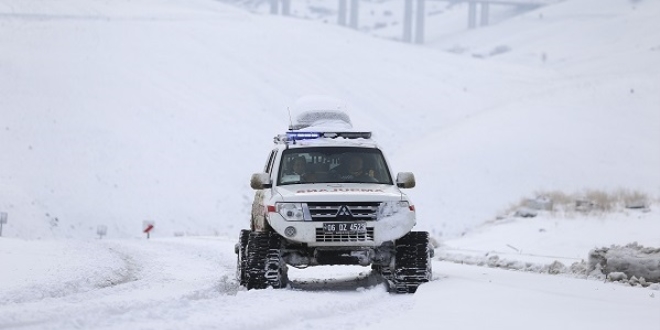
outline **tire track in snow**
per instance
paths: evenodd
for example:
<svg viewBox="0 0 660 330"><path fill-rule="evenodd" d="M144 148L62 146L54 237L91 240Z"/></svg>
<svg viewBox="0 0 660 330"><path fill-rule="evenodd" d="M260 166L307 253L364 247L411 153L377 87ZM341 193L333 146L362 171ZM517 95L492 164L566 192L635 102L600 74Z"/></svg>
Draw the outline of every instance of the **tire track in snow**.
<svg viewBox="0 0 660 330"><path fill-rule="evenodd" d="M42 294L35 298L22 298L7 299L11 302L2 307L3 312L0 316L0 328L11 327L42 328L45 324L49 328L94 328L104 325L104 320L113 319L127 314L151 311L175 302L181 302L211 299L226 292L232 292L232 281L228 280L230 273L225 270L223 283L223 271L219 271L218 253L219 247L218 241L210 241L200 245L188 240L116 241L103 241L101 248L87 248L88 252L109 251L119 266L95 275L96 284L80 289L65 290L65 294ZM86 269L103 268L103 261L86 260ZM36 291L44 293L53 281L49 280L35 285ZM71 271L61 276L72 275ZM61 277L60 281L68 279Z"/></svg>
<svg viewBox="0 0 660 330"><path fill-rule="evenodd" d="M109 286L123 281L128 274L121 256L95 242L77 241L49 241L39 242L22 241L15 245L16 249L28 249L30 253L40 257L40 259L26 260L9 266L7 270L27 274L20 283L15 283L12 288L0 293L0 305L27 303L52 298L60 298Z"/></svg>
<svg viewBox="0 0 660 330"><path fill-rule="evenodd" d="M316 329L359 328L376 323L409 309L415 304L415 296L390 294L382 283L365 267L344 271L341 267L319 268L312 267L299 272L288 289L248 290L238 286L234 278L235 266L234 242L230 239L175 238L144 240L107 240L101 246L111 252L121 265L122 272L103 287L64 296L2 306L3 311L0 315L0 328L47 329L69 329L73 328L102 329L150 328L157 329L205 328L240 329L256 328L289 329L312 328ZM99 263L89 263L90 267Z"/></svg>

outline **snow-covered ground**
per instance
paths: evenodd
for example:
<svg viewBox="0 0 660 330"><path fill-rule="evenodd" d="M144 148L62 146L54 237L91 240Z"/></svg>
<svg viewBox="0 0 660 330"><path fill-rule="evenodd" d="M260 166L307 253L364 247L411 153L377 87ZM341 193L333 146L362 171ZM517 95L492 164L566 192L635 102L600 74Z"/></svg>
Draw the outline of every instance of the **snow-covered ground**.
<svg viewBox="0 0 660 330"><path fill-rule="evenodd" d="M0 0L0 211L8 214L0 240L0 328L43 329L197 328L248 329L266 326L277 329L398 329L405 327L469 329L499 326L516 329L660 329L660 299L657 283L644 287L587 278L583 266L591 249L635 243L660 248L660 41L660 1L568 0L469 32L462 22L450 35L434 35L425 46L403 44L329 24L255 13L214 0ZM328 267L291 271L292 287L282 290L244 291L236 286L234 246L239 229L246 227L252 195L248 177L262 168L274 136L288 127L287 108L299 95L326 94L346 99L355 126L371 128L393 163L394 171L414 171L418 186L409 193L416 205L419 230L428 230L437 244L433 281L422 286L415 295L391 296L366 267ZM540 212L534 219L514 216L515 204L546 190L571 194L594 190L612 194L620 188L646 195L648 210L617 207L606 213ZM140 231L144 220L155 221L155 231L147 241ZM99 240L95 232L100 224L109 227L107 236Z"/></svg>
<svg viewBox="0 0 660 330"><path fill-rule="evenodd" d="M586 259L588 251L593 247L637 240L657 243L657 212L643 214L639 211L601 219L573 218L512 219L494 226L485 226L461 239L449 240L436 250L433 281L423 285L415 295L395 295L387 293L385 285L365 267L321 267L290 271L291 285L288 289L251 291L239 287L233 278L235 270L234 239L219 237L190 237L143 239L24 241L15 239L0 239L0 263L4 266L0 276L0 325L4 328L37 329L155 329L252 329L267 326L273 329L401 329L414 320L416 328L433 329L448 327L455 329L470 329L498 325L513 329L657 329L660 324L660 283L646 288L588 278L584 272L565 270L553 264L554 276L547 269L556 260L566 265ZM475 256L499 256L500 265L491 267L474 266ZM634 230L616 232L615 228L630 228L641 224L650 230L644 235ZM517 269L515 262L526 266Z"/></svg>

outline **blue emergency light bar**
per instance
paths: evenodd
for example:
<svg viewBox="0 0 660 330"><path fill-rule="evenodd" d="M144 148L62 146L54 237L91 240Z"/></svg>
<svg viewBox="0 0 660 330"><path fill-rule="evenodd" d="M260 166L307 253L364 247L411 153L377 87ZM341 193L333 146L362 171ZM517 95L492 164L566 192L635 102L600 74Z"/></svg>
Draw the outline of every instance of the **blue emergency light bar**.
<svg viewBox="0 0 660 330"><path fill-rule="evenodd" d="M319 138L323 136L323 133L317 132L286 132L286 136L287 140L291 141L300 140L315 139Z"/></svg>

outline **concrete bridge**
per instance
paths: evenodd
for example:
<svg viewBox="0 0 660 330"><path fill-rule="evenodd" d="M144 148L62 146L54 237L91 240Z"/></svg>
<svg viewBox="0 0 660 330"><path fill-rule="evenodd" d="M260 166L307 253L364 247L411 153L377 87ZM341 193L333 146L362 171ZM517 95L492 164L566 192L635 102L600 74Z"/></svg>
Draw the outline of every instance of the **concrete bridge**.
<svg viewBox="0 0 660 330"><path fill-rule="evenodd" d="M468 28L473 29L479 26L487 26L489 23L489 13L490 7L495 5L515 7L522 10L531 10L562 1L563 0L404 0L404 7L403 34L402 41L410 43L414 42L420 44L424 44L425 16L425 5L426 1L438 1L447 2L453 4L468 3L468 13L467 22ZM413 26L415 32L413 40ZM479 17L479 22L476 18Z"/></svg>
<svg viewBox="0 0 660 330"><path fill-rule="evenodd" d="M425 7L427 1L433 1L446 2L452 4L468 3L467 27L471 29L489 25L489 11L491 6L507 6L514 7L525 10L530 10L563 1L564 0L403 0L403 28L402 41L409 43L413 43L423 44L424 42L426 12ZM354 29L358 29L359 15L359 6L360 0L338 0L338 12L337 23L343 26L347 26ZM271 14L275 14L290 15L291 0L270 0L270 10Z"/></svg>

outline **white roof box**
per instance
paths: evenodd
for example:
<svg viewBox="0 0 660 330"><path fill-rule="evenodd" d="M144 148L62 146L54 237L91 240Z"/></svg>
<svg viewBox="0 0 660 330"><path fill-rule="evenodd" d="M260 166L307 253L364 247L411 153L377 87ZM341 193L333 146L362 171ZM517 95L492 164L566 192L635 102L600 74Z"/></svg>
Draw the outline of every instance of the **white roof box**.
<svg viewBox="0 0 660 330"><path fill-rule="evenodd" d="M339 99L327 96L317 95L310 95L298 99L292 108L290 113L291 119L289 130L308 130L312 129L316 131L338 131L349 130L353 129L349 115L346 112L346 103Z"/></svg>

